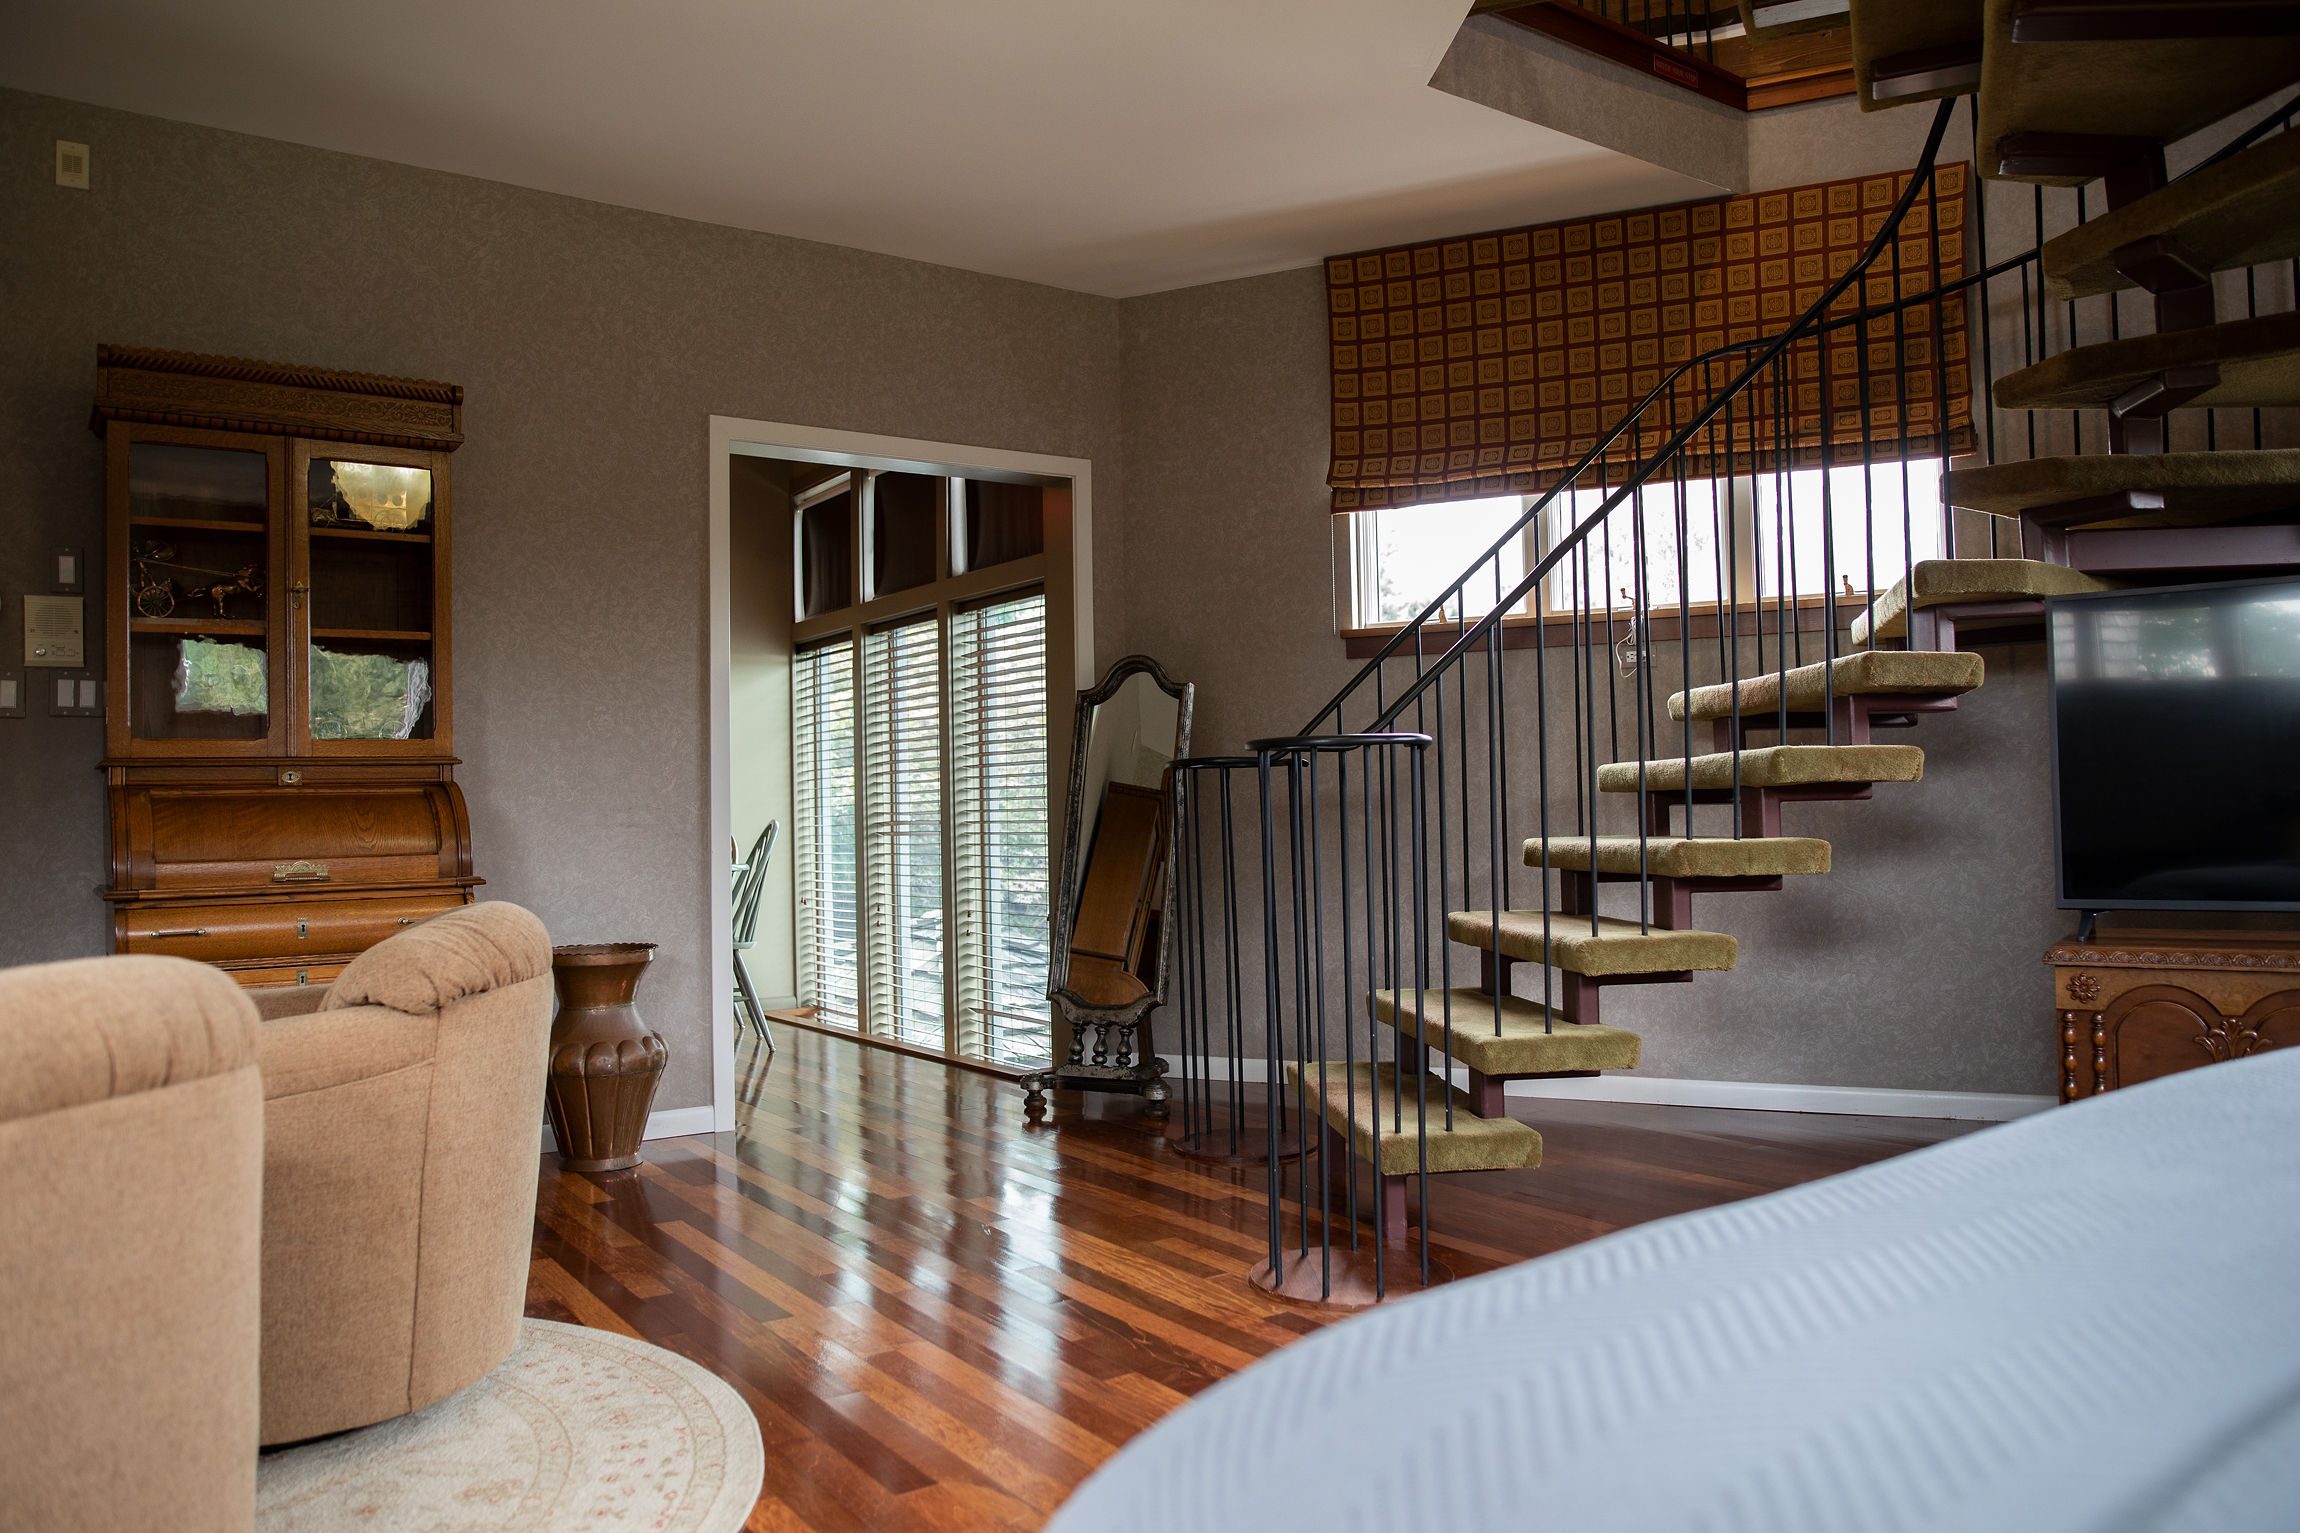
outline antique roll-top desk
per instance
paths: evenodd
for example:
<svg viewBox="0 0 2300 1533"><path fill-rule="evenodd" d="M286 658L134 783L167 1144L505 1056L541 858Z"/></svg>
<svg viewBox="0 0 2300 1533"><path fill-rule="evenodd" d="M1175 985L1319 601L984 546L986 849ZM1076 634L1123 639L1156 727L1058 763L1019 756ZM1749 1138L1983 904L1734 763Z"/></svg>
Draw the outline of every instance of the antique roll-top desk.
<svg viewBox="0 0 2300 1533"><path fill-rule="evenodd" d="M109 345L100 349L93 422L106 451L109 881L116 951L175 955L219 964L246 985L325 983L353 956L394 931L474 897L469 825L452 751L449 456L462 440L458 385Z"/></svg>
<svg viewBox="0 0 2300 1533"><path fill-rule="evenodd" d="M2300 934L2289 932L2114 930L2054 944L2043 960L2054 969L2062 1101L2070 1101L2188 1069L2300 1043Z"/></svg>

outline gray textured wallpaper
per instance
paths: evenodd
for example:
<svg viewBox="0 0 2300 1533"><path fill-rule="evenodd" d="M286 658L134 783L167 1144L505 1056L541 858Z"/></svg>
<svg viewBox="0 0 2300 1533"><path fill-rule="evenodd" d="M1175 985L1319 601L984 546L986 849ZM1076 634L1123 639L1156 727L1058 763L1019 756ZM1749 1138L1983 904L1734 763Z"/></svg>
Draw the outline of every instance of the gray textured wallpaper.
<svg viewBox="0 0 2300 1533"><path fill-rule="evenodd" d="M1121 549L1116 302L800 241L760 235L17 93L0 91L0 597L0 668L19 663L18 596L40 589L49 545L101 550L100 443L87 429L98 342L127 342L450 380L465 385L468 444L456 454L454 599L457 737L484 894L534 907L559 941L648 938L664 945L639 1001L672 1050L658 1108L708 1101L707 881L725 875L705 852L707 418L716 413L1092 458L1104 569ZM0 720L0 962L107 951L100 721ZM92 145L93 191L52 185L53 139ZM1098 610L1098 646L1119 652L1119 595Z"/></svg>
<svg viewBox="0 0 2300 1533"><path fill-rule="evenodd" d="M1334 634L1326 516L1327 362L1321 273L1311 270L1116 302L0 91L1 594L8 598L0 667L18 663L14 598L37 585L49 545L100 551L99 451L86 426L97 342L125 341L449 379L466 386L469 444L456 457L455 607L459 743L486 893L533 906L563 941L647 936L664 944L641 1004L673 1049L663 1108L707 1100L707 925L705 553L707 417L728 414L1085 457L1095 462L1096 633L1103 659L1141 649L1197 685L1201 752L1298 727L1353 670ZM2027 1093L2051 1089L2050 990L2037 956L2067 922L2051 905L2040 651L1989 649L1990 684L1961 711L1922 724L1928 779L1865 803L1806 806L1792 828L1834 841L1837 871L1775 895L1706 898L1698 918L1743 938L1740 971L1610 1001L1609 1018L1645 1032L1650 1075ZM36 718L0 723L0 961L103 951L101 724ZM1761 119L1748 147L1751 183L1778 185L1912 164L1925 114L1866 119L1840 103ZM95 190L50 185L50 139L92 143ZM1531 666L1515 665L1512 696L1531 691Z"/></svg>

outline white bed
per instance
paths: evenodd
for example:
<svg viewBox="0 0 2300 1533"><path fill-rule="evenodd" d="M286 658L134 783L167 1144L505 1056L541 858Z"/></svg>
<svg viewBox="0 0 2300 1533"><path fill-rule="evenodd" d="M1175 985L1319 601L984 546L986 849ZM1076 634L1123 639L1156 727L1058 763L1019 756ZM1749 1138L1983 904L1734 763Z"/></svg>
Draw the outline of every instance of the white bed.
<svg viewBox="0 0 2300 1533"><path fill-rule="evenodd" d="M1308 1338L1211 1389L1131 1444L1081 1487L1050 1525L1056 1533L1345 1533L1533 1533L1543 1529L1819 1533L1891 1530L2165 1533L2295 1533L2300 1527L2300 1049L2176 1075L1765 1198L1660 1222L1391 1304Z"/></svg>

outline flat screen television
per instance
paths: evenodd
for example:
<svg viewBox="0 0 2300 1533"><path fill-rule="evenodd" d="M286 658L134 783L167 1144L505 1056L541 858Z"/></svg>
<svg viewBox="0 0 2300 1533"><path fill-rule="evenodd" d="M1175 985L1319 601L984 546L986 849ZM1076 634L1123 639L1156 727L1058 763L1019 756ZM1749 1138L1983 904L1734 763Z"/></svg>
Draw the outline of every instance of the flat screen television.
<svg viewBox="0 0 2300 1533"><path fill-rule="evenodd" d="M2056 858L2060 907L2087 910L2300 910L2300 579L2281 578L2054 598L2048 604Z"/></svg>

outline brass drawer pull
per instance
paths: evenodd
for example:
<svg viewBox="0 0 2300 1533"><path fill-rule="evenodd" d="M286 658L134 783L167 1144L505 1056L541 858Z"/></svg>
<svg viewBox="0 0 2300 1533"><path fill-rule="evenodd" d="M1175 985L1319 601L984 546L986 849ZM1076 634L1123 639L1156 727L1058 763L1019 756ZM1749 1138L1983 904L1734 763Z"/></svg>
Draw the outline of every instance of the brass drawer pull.
<svg viewBox="0 0 2300 1533"><path fill-rule="evenodd" d="M159 940L203 937L208 935L208 928L187 928L179 929L158 930L136 935L136 940Z"/></svg>
<svg viewBox="0 0 2300 1533"><path fill-rule="evenodd" d="M278 883L327 881L330 875L328 864L307 860L299 860L275 865L272 874L272 880Z"/></svg>

